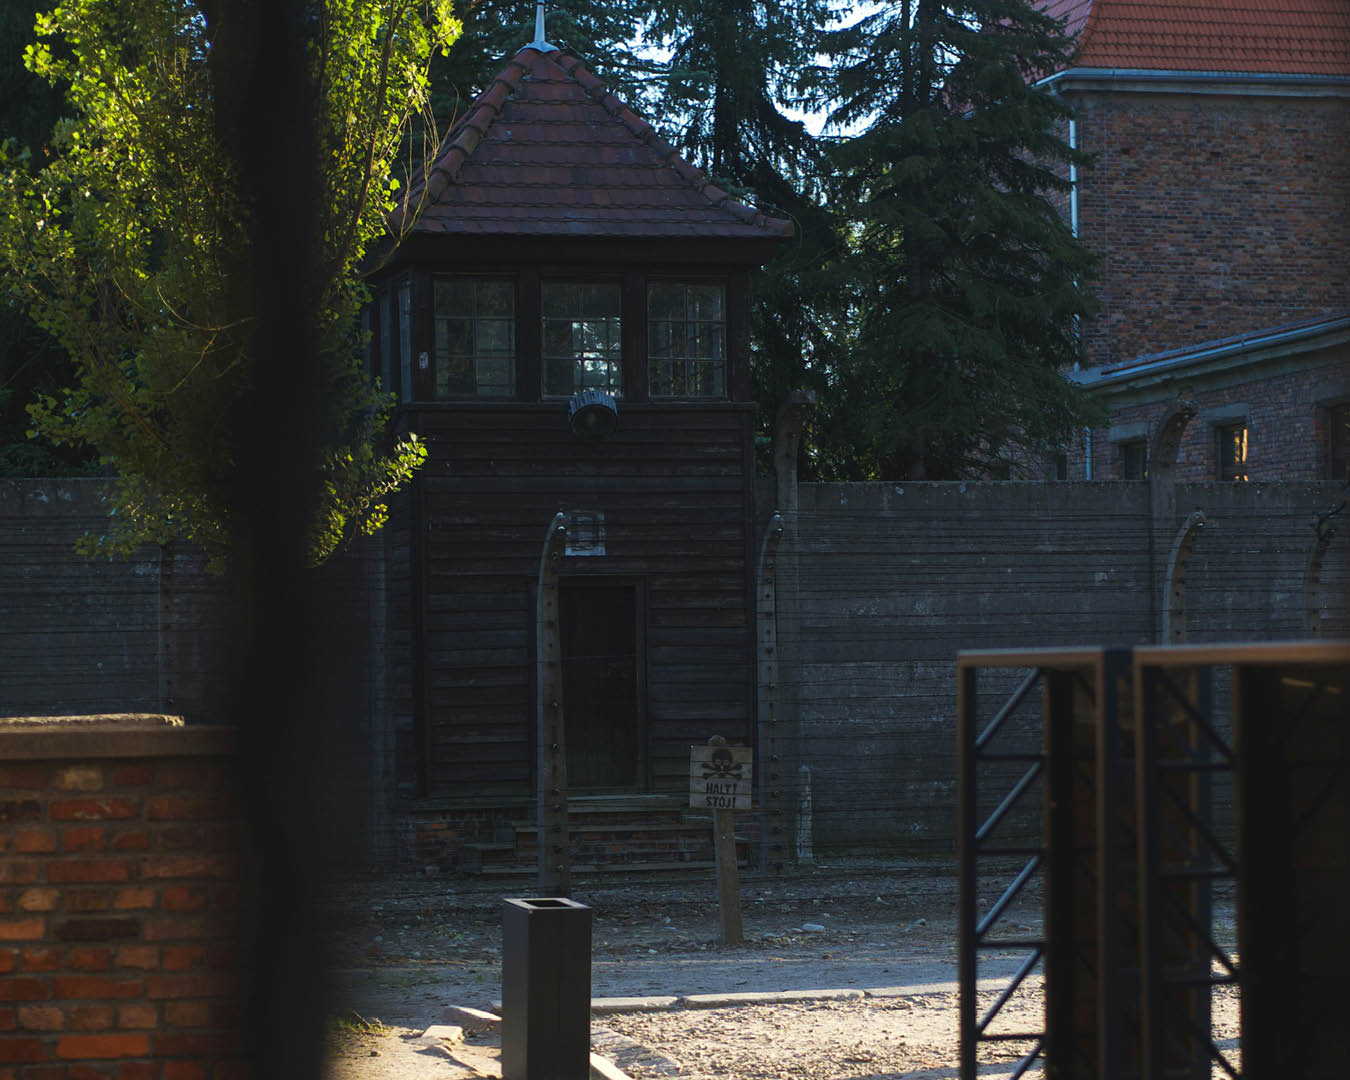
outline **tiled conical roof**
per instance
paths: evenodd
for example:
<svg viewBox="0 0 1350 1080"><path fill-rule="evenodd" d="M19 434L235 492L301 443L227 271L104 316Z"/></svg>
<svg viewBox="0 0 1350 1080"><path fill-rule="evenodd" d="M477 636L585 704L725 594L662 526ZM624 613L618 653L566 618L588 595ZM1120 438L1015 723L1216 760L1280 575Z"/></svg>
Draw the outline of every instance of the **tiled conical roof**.
<svg viewBox="0 0 1350 1080"><path fill-rule="evenodd" d="M409 200L421 210L413 232L425 234L663 238L720 238L779 239L792 234L792 223L765 215L730 198L678 155L674 148L619 100L573 55L527 47L518 52L453 129L423 188L414 188Z"/></svg>
<svg viewBox="0 0 1350 1080"><path fill-rule="evenodd" d="M1350 76L1350 3L1345 0L1040 0L1039 6L1047 13L1066 20L1067 32L1078 39L1077 67L1118 69L1327 76Z"/></svg>

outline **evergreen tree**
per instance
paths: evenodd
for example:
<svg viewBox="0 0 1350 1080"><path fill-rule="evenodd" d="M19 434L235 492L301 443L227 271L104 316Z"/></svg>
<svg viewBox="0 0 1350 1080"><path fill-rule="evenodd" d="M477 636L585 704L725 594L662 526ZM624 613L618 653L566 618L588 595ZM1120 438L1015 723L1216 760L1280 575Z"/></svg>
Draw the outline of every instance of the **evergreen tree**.
<svg viewBox="0 0 1350 1080"><path fill-rule="evenodd" d="M660 60L644 55L636 46L648 5L642 0L551 0L546 5L546 39L552 44L573 53L619 97L639 110L647 100L653 74L661 68ZM509 58L534 39L536 6L534 0L460 0L455 13L463 20L464 32L444 57L434 57L430 71L432 106L443 134L481 91L485 90Z"/></svg>
<svg viewBox="0 0 1350 1080"><path fill-rule="evenodd" d="M840 222L828 200L825 145L803 122L803 109L813 104L803 82L832 14L828 0L654 0L647 32L670 53L657 123L684 156L732 194L770 214L793 220L796 234L754 280L752 299L752 354L761 433L768 435L779 405L791 391L818 381L832 342L832 325L840 305Z"/></svg>
<svg viewBox="0 0 1350 1080"><path fill-rule="evenodd" d="M787 192L815 151L814 140L800 119L784 112L805 101L799 83L829 13L826 0L652 0L648 33L669 51L662 115L677 127L669 134L689 159L714 176L756 190Z"/></svg>
<svg viewBox="0 0 1350 1080"><path fill-rule="evenodd" d="M1091 311L1092 256L1072 235L1050 200L1067 189L1067 166L1089 164L1060 137L1070 111L1058 98L1034 86L1035 79L1066 64L1072 49L1059 24L1023 0L902 0L827 36L833 64L818 73L818 87L835 99L834 122L861 129L836 147L837 196L850 218L851 303L840 325L850 329L827 377L819 436L822 471L845 478L943 479L974 475L1001 476L1028 456L1063 445L1093 411L1085 396L1060 374L1080 355L1074 323Z"/></svg>

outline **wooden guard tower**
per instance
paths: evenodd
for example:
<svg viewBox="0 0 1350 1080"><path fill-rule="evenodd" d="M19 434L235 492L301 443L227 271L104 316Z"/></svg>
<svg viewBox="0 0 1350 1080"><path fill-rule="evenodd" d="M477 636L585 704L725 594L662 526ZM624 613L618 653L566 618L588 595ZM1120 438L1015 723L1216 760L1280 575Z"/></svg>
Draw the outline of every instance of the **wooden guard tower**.
<svg viewBox="0 0 1350 1080"><path fill-rule="evenodd" d="M418 214L393 258L371 277L371 365L400 399L400 425L425 439L431 456L391 524L391 693L396 738L397 814L421 859L456 860L463 844L506 839L502 824L532 813L537 768L537 603L544 536L556 513L566 514L566 537L558 566L557 625L565 719L567 788L572 804L671 805L687 798L688 746L717 734L753 746L754 662L753 414L747 332L748 277L792 232L792 225L732 201L605 88L576 58L538 39L515 55L453 130L425 185L410 193Z"/></svg>

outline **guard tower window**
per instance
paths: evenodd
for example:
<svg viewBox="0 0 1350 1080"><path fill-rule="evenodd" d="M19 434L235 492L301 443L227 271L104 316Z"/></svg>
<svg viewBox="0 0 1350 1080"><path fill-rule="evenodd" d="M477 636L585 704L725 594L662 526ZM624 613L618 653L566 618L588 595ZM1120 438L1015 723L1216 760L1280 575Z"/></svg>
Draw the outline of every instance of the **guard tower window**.
<svg viewBox="0 0 1350 1080"><path fill-rule="evenodd" d="M569 396L583 389L605 390L617 396L622 393L621 290L618 283L545 282L541 289L543 388L544 395Z"/></svg>
<svg viewBox="0 0 1350 1080"><path fill-rule="evenodd" d="M1329 409L1327 414L1330 445L1330 479L1337 482L1350 482L1350 404L1344 404Z"/></svg>
<svg viewBox="0 0 1350 1080"><path fill-rule="evenodd" d="M1120 443L1120 463L1122 480L1135 481L1148 479L1147 445L1144 439L1132 439Z"/></svg>
<svg viewBox="0 0 1350 1080"><path fill-rule="evenodd" d="M1245 423L1236 423L1217 427L1217 476L1220 481L1248 481L1247 465L1248 453L1248 429Z"/></svg>
<svg viewBox="0 0 1350 1080"><path fill-rule="evenodd" d="M648 288L649 379L650 393L652 397L722 397L726 395L725 308L723 286L714 284L652 283Z"/></svg>
<svg viewBox="0 0 1350 1080"><path fill-rule="evenodd" d="M434 281L435 358L434 396L438 399L463 396L498 397L514 396L515 390L515 293L513 280L458 277L437 277Z"/></svg>

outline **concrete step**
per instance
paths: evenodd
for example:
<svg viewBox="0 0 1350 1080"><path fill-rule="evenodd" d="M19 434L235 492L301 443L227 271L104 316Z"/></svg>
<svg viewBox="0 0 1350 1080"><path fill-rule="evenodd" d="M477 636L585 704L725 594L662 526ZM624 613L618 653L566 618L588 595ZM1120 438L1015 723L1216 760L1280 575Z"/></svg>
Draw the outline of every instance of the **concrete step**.
<svg viewBox="0 0 1350 1080"><path fill-rule="evenodd" d="M679 869L713 868L714 849L711 816L689 815L678 796L669 798L670 806L653 805L651 796L641 800L618 798L583 803L580 812L569 806L569 843L574 873L674 872ZM532 822L521 821L512 825L513 839L466 844L461 854L460 869L480 877L523 877L536 872L540 829ZM751 847L748 838L737 837L738 860L744 863Z"/></svg>

